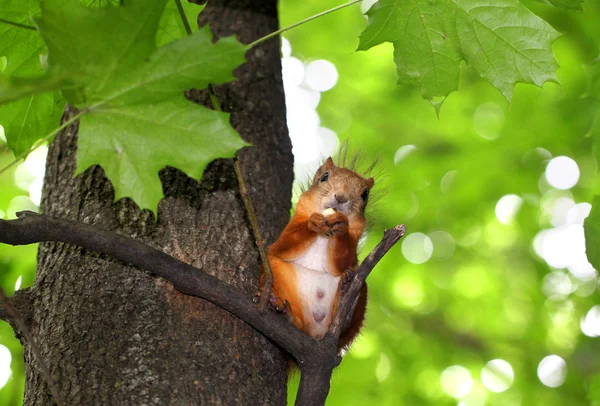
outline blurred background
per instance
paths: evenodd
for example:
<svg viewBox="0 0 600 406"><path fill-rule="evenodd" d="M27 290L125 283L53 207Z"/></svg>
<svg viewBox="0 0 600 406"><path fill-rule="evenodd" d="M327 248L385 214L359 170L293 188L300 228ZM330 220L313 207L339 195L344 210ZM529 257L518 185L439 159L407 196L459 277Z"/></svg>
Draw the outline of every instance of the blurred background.
<svg viewBox="0 0 600 406"><path fill-rule="evenodd" d="M541 88L517 84L511 103L467 67L462 67L460 90L447 97L438 118L433 107L413 89L397 87L392 44L383 44L367 52L355 52L359 35L366 25L364 13L374 1L366 1L306 24L286 33L282 42L282 59L290 135L293 142L297 180L302 181L345 140L369 163L380 156L379 199L371 206L373 222L363 249L363 257L381 239L383 229L405 222L408 232L402 241L386 256L369 278L369 302L366 326L334 375L328 405L450 405L471 406L588 405L589 382L600 370L600 307L597 271L587 262L582 224L590 210L592 197L600 192L600 183L590 135L600 129L600 101L588 96L590 67L600 54L600 0L585 0L583 14L559 11L534 0L522 2L564 34L552 46L559 64L558 83L548 83ZM46 149L41 147L23 162L0 176L0 218L14 218L15 211L26 209L38 210ZM21 405L24 383L22 349L8 324L0 321L0 405ZM0 284L8 294L34 283L37 247L0 247ZM281 27L340 4L340 0L280 0ZM0 168L11 162L13 155L6 149L0 130ZM290 384L290 403L295 396L296 376Z"/></svg>

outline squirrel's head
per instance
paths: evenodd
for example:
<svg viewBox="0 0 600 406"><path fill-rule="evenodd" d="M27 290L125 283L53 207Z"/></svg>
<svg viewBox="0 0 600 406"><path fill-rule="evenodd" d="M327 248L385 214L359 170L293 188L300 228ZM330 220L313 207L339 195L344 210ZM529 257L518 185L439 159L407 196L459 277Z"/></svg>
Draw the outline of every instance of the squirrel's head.
<svg viewBox="0 0 600 406"><path fill-rule="evenodd" d="M325 162L317 171L308 192L302 197L308 197L308 201L303 202L310 206L310 210L317 212L321 212L328 208L332 208L344 214L349 217L359 216L363 216L369 198L369 194L374 184L374 179L370 178L366 179L349 169L335 166L330 156Z"/></svg>

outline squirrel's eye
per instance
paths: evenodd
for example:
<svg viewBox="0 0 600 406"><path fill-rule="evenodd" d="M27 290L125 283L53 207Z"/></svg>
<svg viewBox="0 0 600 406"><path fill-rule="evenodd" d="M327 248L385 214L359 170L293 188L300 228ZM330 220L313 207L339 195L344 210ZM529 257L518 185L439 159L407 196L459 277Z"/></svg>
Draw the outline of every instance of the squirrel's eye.
<svg viewBox="0 0 600 406"><path fill-rule="evenodd" d="M322 182L326 182L328 180L329 174L330 173L326 172L321 176L320 181Z"/></svg>
<svg viewBox="0 0 600 406"><path fill-rule="evenodd" d="M365 201L367 200L369 195L369 190L370 192L369 188L366 188L363 192L361 196L362 200Z"/></svg>

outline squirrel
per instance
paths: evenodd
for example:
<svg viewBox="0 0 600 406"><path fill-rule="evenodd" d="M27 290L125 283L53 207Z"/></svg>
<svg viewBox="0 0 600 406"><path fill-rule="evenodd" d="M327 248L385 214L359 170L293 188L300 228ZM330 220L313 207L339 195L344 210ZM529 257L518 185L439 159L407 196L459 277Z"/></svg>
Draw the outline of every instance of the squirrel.
<svg viewBox="0 0 600 406"><path fill-rule="evenodd" d="M354 275L357 265L357 245L367 223L364 215L370 192L374 184L374 178L365 179L350 169L336 166L330 156L315 174L310 188L301 195L292 218L279 237L268 249L268 260L273 272L273 282L270 303L279 311L284 311L295 326L314 338L322 338L327 332L335 314L344 286ZM342 332L338 344L338 353L348 347L361 329L365 315L367 299L367 287L364 283L349 326ZM264 289L264 271L260 288Z"/></svg>

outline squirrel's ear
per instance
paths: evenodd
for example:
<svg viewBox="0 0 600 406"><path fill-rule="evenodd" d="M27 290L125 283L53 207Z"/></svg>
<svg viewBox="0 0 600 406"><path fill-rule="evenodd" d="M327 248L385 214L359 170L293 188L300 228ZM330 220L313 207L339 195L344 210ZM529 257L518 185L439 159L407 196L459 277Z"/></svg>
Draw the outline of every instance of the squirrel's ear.
<svg viewBox="0 0 600 406"><path fill-rule="evenodd" d="M374 178L370 177L372 178L367 179L367 184L369 188L372 188L374 184Z"/></svg>
<svg viewBox="0 0 600 406"><path fill-rule="evenodd" d="M335 167L334 163L331 157L328 157L324 164L323 163L323 168L325 168L327 170L332 168Z"/></svg>

